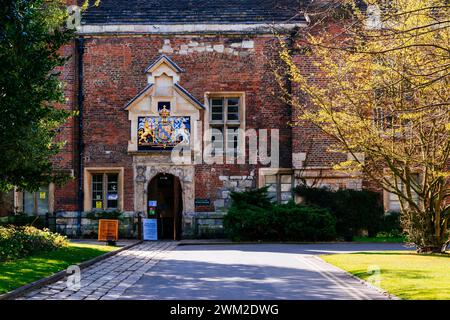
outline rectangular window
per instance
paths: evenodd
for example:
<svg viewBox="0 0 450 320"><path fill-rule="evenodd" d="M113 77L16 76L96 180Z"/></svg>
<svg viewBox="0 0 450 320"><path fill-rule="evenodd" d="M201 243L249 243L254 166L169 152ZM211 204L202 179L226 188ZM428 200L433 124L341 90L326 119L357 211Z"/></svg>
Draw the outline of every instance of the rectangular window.
<svg viewBox="0 0 450 320"><path fill-rule="evenodd" d="M100 210L117 209L118 207L119 196L118 187L118 173L93 173L92 176L92 209L96 210Z"/></svg>
<svg viewBox="0 0 450 320"><path fill-rule="evenodd" d="M42 215L46 214L49 210L49 187L42 187L36 192L23 192L23 211L28 214L37 214Z"/></svg>
<svg viewBox="0 0 450 320"><path fill-rule="evenodd" d="M268 187L268 194L272 201L275 201L279 203L286 203L293 199L293 176L290 174L274 174L272 175L264 175L264 185Z"/></svg>
<svg viewBox="0 0 450 320"><path fill-rule="evenodd" d="M241 123L241 101L240 97L215 97L210 99L210 117L212 133L211 140L213 144L213 156L218 154L219 152L223 154L226 150L228 157L235 158L239 155L240 146L239 141L240 138L239 131ZM220 131L220 135L216 133Z"/></svg>

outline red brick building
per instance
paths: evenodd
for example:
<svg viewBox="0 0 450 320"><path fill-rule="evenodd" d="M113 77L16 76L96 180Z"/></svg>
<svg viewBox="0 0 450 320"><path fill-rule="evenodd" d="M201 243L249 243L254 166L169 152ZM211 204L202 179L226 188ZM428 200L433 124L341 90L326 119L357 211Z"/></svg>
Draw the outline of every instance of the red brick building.
<svg viewBox="0 0 450 320"><path fill-rule="evenodd" d="M127 1L102 0L99 6L90 8L83 14L76 41L64 48L64 54L72 56L63 70L63 79L66 85L67 109L80 111L80 117L69 120L61 130L60 139L68 141L65 148L54 160L55 169L69 172L75 178L63 187L50 186L36 193L15 193L16 210L39 213L48 212L74 219L61 230L72 235L86 224L85 214L93 210L119 210L130 216L152 213L154 206L162 224L161 235L167 238L197 236L220 229L220 220L228 205L230 192L269 185L271 193L277 201L287 201L293 197L292 189L301 176L312 180L321 175L321 183L336 188L362 188L362 178L344 176L331 170L332 164L345 159L346 155L328 153L328 140L309 124L291 127L289 123L295 119L295 112L279 98L279 89L271 70L277 62L276 39L273 34L273 26L286 37L295 37L307 23L307 17L298 14L299 0L269 1L238 0L190 1L178 0L156 1L131 0ZM268 143L279 140L279 146L270 147L275 155L278 147L279 158L263 161L264 150L255 151L249 141L264 142L265 132L259 129L267 129ZM174 162L172 155L173 146L179 143L189 149L188 161ZM231 149L229 161L209 162L204 152L209 144L214 150L213 155L219 157ZM297 58L306 72L315 72L299 54ZM249 160L257 155L257 162Z"/></svg>

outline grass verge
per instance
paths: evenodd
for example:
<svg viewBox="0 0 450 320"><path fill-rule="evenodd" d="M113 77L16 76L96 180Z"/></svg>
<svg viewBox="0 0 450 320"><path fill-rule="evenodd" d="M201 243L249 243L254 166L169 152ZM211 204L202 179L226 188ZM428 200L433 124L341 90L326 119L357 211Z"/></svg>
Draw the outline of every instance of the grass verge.
<svg viewBox="0 0 450 320"><path fill-rule="evenodd" d="M48 276L65 269L69 266L83 262L94 258L105 253L119 249L119 247L115 247L100 245L83 244L75 243L70 243L68 247L49 252L45 252L13 261L5 262L0 262L0 294L2 294L27 284Z"/></svg>
<svg viewBox="0 0 450 320"><path fill-rule="evenodd" d="M425 300L450 299L450 255L424 255L413 252L400 251L402 252L379 252L325 255L320 257L327 262L347 271L360 278L380 287L390 293L402 299ZM369 271L379 269L379 274Z"/></svg>

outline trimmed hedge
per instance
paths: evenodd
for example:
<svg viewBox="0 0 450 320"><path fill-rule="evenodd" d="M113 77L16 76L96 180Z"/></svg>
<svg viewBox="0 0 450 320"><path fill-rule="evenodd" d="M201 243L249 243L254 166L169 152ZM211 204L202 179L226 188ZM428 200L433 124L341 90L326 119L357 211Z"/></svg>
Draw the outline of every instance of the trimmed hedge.
<svg viewBox="0 0 450 320"><path fill-rule="evenodd" d="M86 214L86 218L89 219L94 220L105 219L122 220L124 219L123 212L119 211L120 210L108 211L99 211L96 210L89 212Z"/></svg>
<svg viewBox="0 0 450 320"><path fill-rule="evenodd" d="M302 186L298 186L295 190L299 196L303 197L305 204L314 205L329 209L336 219L336 229L339 236L346 237L350 237L358 234L358 231L367 230L370 237L376 236L380 232L390 232L394 230L401 232L400 223L398 219L398 215L385 216L381 197L379 193L366 190L361 191L346 189L334 191L326 188L314 188Z"/></svg>
<svg viewBox="0 0 450 320"><path fill-rule="evenodd" d="M45 220L44 216L28 215L30 214L22 213L17 213L15 214L0 218L0 226L7 226L11 225L18 226L25 226L30 225L34 226L38 228L44 228L45 226Z"/></svg>
<svg viewBox="0 0 450 320"><path fill-rule="evenodd" d="M0 261L14 260L44 251L50 251L67 246L68 242L66 237L59 234L50 232L47 229L41 230L31 226L17 227L13 226L5 227L0 227Z"/></svg>
<svg viewBox="0 0 450 320"><path fill-rule="evenodd" d="M251 241L258 240L281 241L325 241L334 239L336 235L335 226L336 222L334 218L327 209L320 208L312 206L297 205L292 202L285 204L272 204L267 195L267 187L240 193L232 192L231 197L233 201L231 206L223 221L225 231L228 237L235 241Z"/></svg>

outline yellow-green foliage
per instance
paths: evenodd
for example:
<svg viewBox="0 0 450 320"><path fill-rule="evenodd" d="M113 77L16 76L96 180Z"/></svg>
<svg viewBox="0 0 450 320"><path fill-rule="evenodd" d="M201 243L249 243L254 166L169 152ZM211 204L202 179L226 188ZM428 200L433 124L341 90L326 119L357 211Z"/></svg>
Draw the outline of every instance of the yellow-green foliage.
<svg viewBox="0 0 450 320"><path fill-rule="evenodd" d="M17 227L11 226L9 227L0 227L0 262L2 261L13 260L24 257L41 252L55 250L67 246L68 242L66 237L56 233L53 233L47 230L41 230L31 226Z"/></svg>
<svg viewBox="0 0 450 320"><path fill-rule="evenodd" d="M448 161L450 152L450 88L449 3L445 0L374 0L366 2L370 10L360 10L356 3L361 1L346 1L351 4L347 20L340 19L333 22L337 26L331 33L313 19L310 27L297 42L297 46L309 49L302 51L303 55L314 64L317 71L313 77L297 64L303 59L293 59L289 48L280 37L280 57L286 68L277 68L275 73L286 100L299 110L298 126L304 121L312 122L335 141L330 150L351 155L348 160L334 167L352 174L360 172L388 191L399 196L402 210L402 221L411 238L421 250L439 251L448 239L448 221L450 214ZM302 100L285 88L285 73L302 93ZM367 25L368 11L380 13L378 24ZM316 81L319 76L325 81Z"/></svg>

